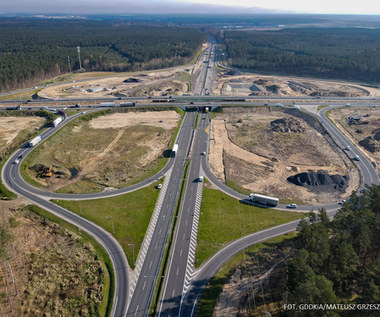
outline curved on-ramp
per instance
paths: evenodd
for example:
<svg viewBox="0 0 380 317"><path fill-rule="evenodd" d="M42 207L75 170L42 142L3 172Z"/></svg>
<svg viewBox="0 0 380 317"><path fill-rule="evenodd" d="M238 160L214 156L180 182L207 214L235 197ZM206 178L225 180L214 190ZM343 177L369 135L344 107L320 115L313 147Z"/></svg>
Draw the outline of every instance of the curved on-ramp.
<svg viewBox="0 0 380 317"><path fill-rule="evenodd" d="M191 283L189 288L182 298L180 306L180 317L195 316L202 294L209 281L229 259L238 253L255 244L296 230L300 220L297 220L248 235L232 242L218 252L198 269L197 273ZM320 115L315 115L306 111L310 115L320 121L322 125L328 132L335 142L344 146L350 145L352 149L352 153L359 156L360 160L357 165L361 172L362 180L362 187L366 184L379 184L379 177L376 170L366 156L349 141L329 120L326 116L326 111L337 106L324 108ZM202 160L202 167L206 177L217 187L225 193L239 200L246 200L247 196L236 191L224 184L217 178L213 174L209 168L206 155ZM312 209L325 208L331 218L340 207L337 203L319 206L301 206L297 209L303 211L311 211ZM277 209L283 210L287 206L281 205ZM205 133L203 137L208 139L209 135Z"/></svg>
<svg viewBox="0 0 380 317"><path fill-rule="evenodd" d="M9 190L25 197L37 205L46 210L85 231L97 240L103 246L111 260L114 270L115 290L111 315L114 316L124 316L127 312L128 307L129 283L129 276L130 268L124 252L117 240L108 232L94 223L81 217L76 214L49 201L51 199L81 200L103 198L124 194L141 188L149 185L159 179L173 166L173 161L170 157L164 168L156 174L149 178L143 181L125 188L120 189L105 193L85 194L78 195L74 194L60 194L44 191L36 188L25 182L20 173L20 163L15 164L15 160L22 155L22 161L33 149L26 144L15 151L6 162L1 172L1 176L4 184ZM78 114L66 119L63 123L56 127L47 128L42 134L44 140L51 136L71 121L83 114ZM98 111L96 109L91 111Z"/></svg>

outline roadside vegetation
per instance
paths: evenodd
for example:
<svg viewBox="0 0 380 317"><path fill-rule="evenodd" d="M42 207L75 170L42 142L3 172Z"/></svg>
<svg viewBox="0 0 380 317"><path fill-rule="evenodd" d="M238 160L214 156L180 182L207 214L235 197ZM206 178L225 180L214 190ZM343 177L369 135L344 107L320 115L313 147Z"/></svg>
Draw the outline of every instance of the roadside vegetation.
<svg viewBox="0 0 380 317"><path fill-rule="evenodd" d="M266 246L255 252L250 248L230 260L212 279L202 298L198 316L210 316L214 313L223 316L231 309L238 314L242 313L257 316L263 316L269 313L273 316L320 316L320 311L310 310L284 309L284 304L291 304L298 308L302 304L326 304L332 307L325 310L325 316L377 316L376 311L371 310L369 304L379 303L380 284L379 275L379 258L380 254L378 246L379 226L380 186L368 187L360 198L355 193L343 205L332 220L328 218L325 210L309 214L308 221L302 218L296 233L291 233L290 238L281 237L261 243ZM333 305L362 305L362 309L335 309ZM261 247L257 244L254 249Z"/></svg>
<svg viewBox="0 0 380 317"><path fill-rule="evenodd" d="M247 235L254 232L263 230L268 228L295 220L305 216L305 213L280 211L267 208L261 208L254 206L242 204L237 200L217 190L204 187L198 233L198 239L195 265L198 267L229 242Z"/></svg>
<svg viewBox="0 0 380 317"><path fill-rule="evenodd" d="M156 187L159 181L149 186L126 194L108 198L90 200L76 201L53 200L55 203L97 224L105 229L113 235L118 241L122 247L128 259L130 266L134 268L133 257L135 262L144 238L160 191Z"/></svg>
<svg viewBox="0 0 380 317"><path fill-rule="evenodd" d="M270 31L225 31L223 40L226 45L227 54L230 59L231 66L240 68L279 74L303 76L312 76L324 78L337 78L347 80L357 80L367 82L380 82L379 70L380 66L380 52L376 49L380 44L380 29L354 28L295 28Z"/></svg>
<svg viewBox="0 0 380 317"><path fill-rule="evenodd" d="M1 270L0 295L0 306L2 312L10 312L10 316L30 315L63 316L85 315L90 316L109 316L111 311L113 292L112 266L106 253L95 240L88 235L78 230L78 228L54 216L34 205L18 206L14 205L9 210L5 205L0 208L3 215L0 236L0 256L2 263L7 270ZM9 281L10 275L12 273L12 281Z"/></svg>
<svg viewBox="0 0 380 317"><path fill-rule="evenodd" d="M225 285L229 283L231 278L235 272L243 267L248 259L255 257L255 252L264 249L263 253L269 248L277 247L288 243L295 235L295 233L291 233L271 239L261 243L256 244L248 248L234 256L226 263L222 267L209 282L203 294L202 293L200 304L197 312L197 316L204 317L212 316L219 297Z"/></svg>
<svg viewBox="0 0 380 317"><path fill-rule="evenodd" d="M72 70L77 71L79 67L76 47L80 46L82 65L82 71L100 71L121 72L152 69L157 69L189 63L194 59L206 36L195 28L160 25L128 25L119 21L84 20L34 19L22 18L3 18L0 25L0 31L2 38L0 49L2 56L0 63L0 91L4 91L34 85L44 80L55 77L68 72L68 56L70 57ZM17 28L13 27L17 23Z"/></svg>
<svg viewBox="0 0 380 317"><path fill-rule="evenodd" d="M380 207L380 186L372 186L367 188L361 197L353 194L350 200L345 202L332 221L328 219L324 210L320 210L319 214L310 216L310 223L305 220L300 222L295 255L288 264L288 302L297 304L306 303L314 304L325 303L335 304L342 303L354 303L363 304L378 303L380 299L380 251L378 247ZM355 311L346 312L346 316L366 316L370 311L365 309L361 312Z"/></svg>

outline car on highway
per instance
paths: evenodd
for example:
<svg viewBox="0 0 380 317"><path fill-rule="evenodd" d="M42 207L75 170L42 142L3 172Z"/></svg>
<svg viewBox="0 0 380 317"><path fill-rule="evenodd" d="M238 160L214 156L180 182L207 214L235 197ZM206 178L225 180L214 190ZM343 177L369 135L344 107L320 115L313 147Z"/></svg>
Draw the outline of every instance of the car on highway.
<svg viewBox="0 0 380 317"><path fill-rule="evenodd" d="M350 151L351 150L350 146L346 146L345 150Z"/></svg>
<svg viewBox="0 0 380 317"><path fill-rule="evenodd" d="M358 161L360 161L360 158L357 154L353 159L353 160Z"/></svg>
<svg viewBox="0 0 380 317"><path fill-rule="evenodd" d="M161 189L162 188L162 184L158 184L157 189Z"/></svg>
<svg viewBox="0 0 380 317"><path fill-rule="evenodd" d="M20 162L18 158L14 161L14 164L18 164Z"/></svg>
<svg viewBox="0 0 380 317"><path fill-rule="evenodd" d="M202 152L201 155L206 155L206 152Z"/></svg>
<svg viewBox="0 0 380 317"><path fill-rule="evenodd" d="M287 208L292 208L293 209L297 208L297 205L294 203L287 205Z"/></svg>
<svg viewBox="0 0 380 317"><path fill-rule="evenodd" d="M20 154L18 157L18 159L22 159L23 158L23 154Z"/></svg>
<svg viewBox="0 0 380 317"><path fill-rule="evenodd" d="M347 200L343 200L338 203L339 205L343 205L346 201Z"/></svg>

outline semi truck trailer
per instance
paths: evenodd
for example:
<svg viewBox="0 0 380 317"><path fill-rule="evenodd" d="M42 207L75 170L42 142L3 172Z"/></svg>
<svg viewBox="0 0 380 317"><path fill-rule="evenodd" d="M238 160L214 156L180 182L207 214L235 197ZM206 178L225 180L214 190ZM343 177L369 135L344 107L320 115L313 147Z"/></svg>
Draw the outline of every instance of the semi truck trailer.
<svg viewBox="0 0 380 317"><path fill-rule="evenodd" d="M135 106L135 102L121 102L120 105L120 107L133 107Z"/></svg>
<svg viewBox="0 0 380 317"><path fill-rule="evenodd" d="M254 203L262 205L266 207L274 207L278 205L279 203L279 199L274 197L267 196L258 194L250 194L248 199Z"/></svg>
<svg viewBox="0 0 380 317"><path fill-rule="evenodd" d="M43 137L40 135L38 136L37 136L30 141L29 142L29 146L32 147L36 146L38 144L42 141Z"/></svg>
<svg viewBox="0 0 380 317"><path fill-rule="evenodd" d="M59 117L52 122L52 126L55 127L63 121L63 117L61 116Z"/></svg>
<svg viewBox="0 0 380 317"><path fill-rule="evenodd" d="M115 102L101 102L100 105L100 107L116 107L116 106Z"/></svg>

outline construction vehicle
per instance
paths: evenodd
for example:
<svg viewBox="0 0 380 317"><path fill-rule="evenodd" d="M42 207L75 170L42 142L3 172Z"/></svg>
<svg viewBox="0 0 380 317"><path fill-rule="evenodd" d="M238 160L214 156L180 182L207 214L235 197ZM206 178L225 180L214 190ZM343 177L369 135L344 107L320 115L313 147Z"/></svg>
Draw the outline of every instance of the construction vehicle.
<svg viewBox="0 0 380 317"><path fill-rule="evenodd" d="M52 167L48 167L50 168L44 168L44 170L42 172L42 176L45 177L51 177L53 173L53 171Z"/></svg>

